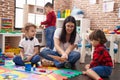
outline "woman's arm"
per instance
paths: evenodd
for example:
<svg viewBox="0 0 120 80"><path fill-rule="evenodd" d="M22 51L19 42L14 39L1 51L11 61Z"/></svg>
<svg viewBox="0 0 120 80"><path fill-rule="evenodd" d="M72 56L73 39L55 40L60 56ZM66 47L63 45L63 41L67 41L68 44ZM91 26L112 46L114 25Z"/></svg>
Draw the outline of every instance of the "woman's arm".
<svg viewBox="0 0 120 80"><path fill-rule="evenodd" d="M54 45L58 53L62 55L66 53L65 52L60 46L60 40L58 38L54 38Z"/></svg>
<svg viewBox="0 0 120 80"><path fill-rule="evenodd" d="M73 44L71 45L67 48L65 52L67 55L72 51L73 51L74 48L78 46L74 44Z"/></svg>

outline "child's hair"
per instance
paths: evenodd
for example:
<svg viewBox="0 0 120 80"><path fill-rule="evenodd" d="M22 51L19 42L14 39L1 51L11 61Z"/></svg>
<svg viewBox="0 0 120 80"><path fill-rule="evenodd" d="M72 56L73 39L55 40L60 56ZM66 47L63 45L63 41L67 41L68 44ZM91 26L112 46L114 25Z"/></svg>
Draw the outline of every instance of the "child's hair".
<svg viewBox="0 0 120 80"><path fill-rule="evenodd" d="M104 32L99 29L95 30L89 35L89 38L91 41L94 40L100 41L100 44L103 44L107 42L106 36L105 36Z"/></svg>
<svg viewBox="0 0 120 80"><path fill-rule="evenodd" d="M48 7L53 8L53 4L49 2L47 3L46 3L44 7Z"/></svg>
<svg viewBox="0 0 120 80"><path fill-rule="evenodd" d="M23 31L28 31L30 27L34 27L36 30L37 26L31 23L26 23L24 29L23 27Z"/></svg>

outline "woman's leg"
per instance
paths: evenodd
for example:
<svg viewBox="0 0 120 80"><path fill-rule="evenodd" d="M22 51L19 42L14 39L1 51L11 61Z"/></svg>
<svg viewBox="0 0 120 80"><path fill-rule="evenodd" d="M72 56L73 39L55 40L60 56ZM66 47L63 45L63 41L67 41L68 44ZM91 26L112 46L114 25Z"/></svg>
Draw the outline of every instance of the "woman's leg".
<svg viewBox="0 0 120 80"><path fill-rule="evenodd" d="M17 65L24 66L25 65L21 57L20 56L16 56L13 58L13 62Z"/></svg>
<svg viewBox="0 0 120 80"><path fill-rule="evenodd" d="M71 64L75 64L78 59L79 61L80 56L80 53L76 51L71 51L69 55L68 56L68 60Z"/></svg>
<svg viewBox="0 0 120 80"><path fill-rule="evenodd" d="M64 63L62 63L50 57L49 55L60 56L58 53L50 49L44 48L46 49L44 49L40 52L40 56L41 56L46 59L54 62L54 65L59 68L63 67L64 65Z"/></svg>
<svg viewBox="0 0 120 80"><path fill-rule="evenodd" d="M54 62L56 66L56 67L61 68L61 67L70 68L73 66L74 67L73 65L75 64L78 59L79 61L80 56L80 53L75 51L74 51L70 52L70 54L68 56L68 60L69 61L65 62L62 63L55 60ZM71 67L71 65L72 65L72 66Z"/></svg>
<svg viewBox="0 0 120 80"><path fill-rule="evenodd" d="M40 61L40 56L38 55L36 55L32 57L31 62L33 64L35 64Z"/></svg>
<svg viewBox="0 0 120 80"><path fill-rule="evenodd" d="M42 50L39 55L44 58L51 61L53 61L55 60L48 55L53 55L58 56L58 54L56 54L56 52L50 49L46 48Z"/></svg>

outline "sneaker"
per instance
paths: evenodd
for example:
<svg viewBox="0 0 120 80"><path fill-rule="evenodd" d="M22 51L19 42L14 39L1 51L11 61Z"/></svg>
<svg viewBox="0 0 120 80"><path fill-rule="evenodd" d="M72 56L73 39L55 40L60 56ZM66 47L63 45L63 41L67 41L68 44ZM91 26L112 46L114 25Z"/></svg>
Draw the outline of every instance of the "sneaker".
<svg viewBox="0 0 120 80"><path fill-rule="evenodd" d="M67 62L65 62L64 67L70 69L72 68L71 63Z"/></svg>

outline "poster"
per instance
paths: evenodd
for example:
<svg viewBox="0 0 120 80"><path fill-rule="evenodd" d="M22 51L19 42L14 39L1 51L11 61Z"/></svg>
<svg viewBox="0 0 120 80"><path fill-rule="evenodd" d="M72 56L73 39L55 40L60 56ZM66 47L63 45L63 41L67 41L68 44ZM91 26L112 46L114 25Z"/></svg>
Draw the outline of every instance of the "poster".
<svg viewBox="0 0 120 80"><path fill-rule="evenodd" d="M114 9L114 1L109 1L111 2L104 2L103 5L103 12L112 12Z"/></svg>
<svg viewBox="0 0 120 80"><path fill-rule="evenodd" d="M120 7L118 10L118 18L120 18Z"/></svg>

